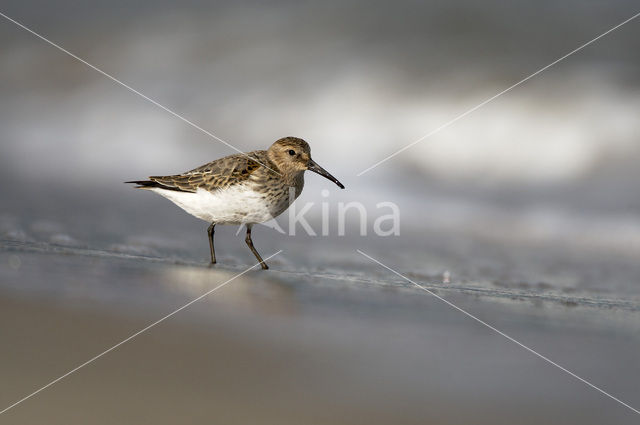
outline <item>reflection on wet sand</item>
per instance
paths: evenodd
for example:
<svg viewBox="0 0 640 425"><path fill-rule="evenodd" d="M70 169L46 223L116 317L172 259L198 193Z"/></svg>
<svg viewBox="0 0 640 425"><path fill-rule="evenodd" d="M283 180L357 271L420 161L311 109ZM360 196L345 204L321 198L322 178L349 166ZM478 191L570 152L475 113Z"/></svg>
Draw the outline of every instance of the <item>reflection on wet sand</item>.
<svg viewBox="0 0 640 425"><path fill-rule="evenodd" d="M234 280L224 291L223 297L217 298L212 295L211 300L214 309L220 307L237 310L242 309L269 315L295 316L300 313L292 284L267 276L258 282L255 281L255 275L245 275ZM175 291L187 294L189 297L196 298L222 282L233 277L236 273L222 270L218 270L214 267L172 267L167 272L167 279L162 281L168 292Z"/></svg>
<svg viewBox="0 0 640 425"><path fill-rule="evenodd" d="M607 421L623 424L636 420L625 409L471 322L434 299L403 288L284 273L255 271L248 273L13 409L2 418L7 423L85 423L88 416L96 424L124 421L175 423L176 417L191 422L219 421L225 423L371 423L462 423L492 424L504 420L525 424L547 422L560 415L569 423L598 424ZM88 257L68 254L12 251L0 254L0 332L3 337L1 403L8 405L233 276L237 272L200 266L168 264L137 259ZM635 354L639 349L637 312L581 306L566 308L555 302L534 304L524 301L475 297L448 291L447 298L633 404L637 389Z"/></svg>

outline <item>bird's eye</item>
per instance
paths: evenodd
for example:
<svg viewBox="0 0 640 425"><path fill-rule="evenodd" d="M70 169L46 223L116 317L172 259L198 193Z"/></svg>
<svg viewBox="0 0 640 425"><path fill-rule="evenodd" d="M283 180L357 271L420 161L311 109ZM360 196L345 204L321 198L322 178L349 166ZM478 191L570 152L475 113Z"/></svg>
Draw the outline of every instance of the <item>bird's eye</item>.
<svg viewBox="0 0 640 425"><path fill-rule="evenodd" d="M288 152L290 156L291 155L292 156L296 154L297 153L293 150L289 150Z"/></svg>

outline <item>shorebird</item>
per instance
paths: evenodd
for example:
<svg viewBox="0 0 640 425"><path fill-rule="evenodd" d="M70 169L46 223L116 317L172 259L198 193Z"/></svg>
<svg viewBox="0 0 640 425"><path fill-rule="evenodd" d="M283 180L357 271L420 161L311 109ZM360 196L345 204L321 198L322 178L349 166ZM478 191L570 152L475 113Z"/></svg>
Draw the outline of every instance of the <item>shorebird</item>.
<svg viewBox="0 0 640 425"><path fill-rule="evenodd" d="M214 229L217 224L246 225L246 236L245 241L263 269L269 269L255 248L251 236L252 225L262 223L281 215L301 193L304 185L304 171L308 170L317 173L333 182L344 190L344 186L338 180L312 160L309 144L302 139L294 137L285 137L276 141L266 150L258 150L246 153L232 155L215 160L185 173L166 176L152 176L147 180L125 182L136 184L136 188L150 190L168 199L190 214L209 223L207 231L212 265L216 263L214 244Z"/></svg>

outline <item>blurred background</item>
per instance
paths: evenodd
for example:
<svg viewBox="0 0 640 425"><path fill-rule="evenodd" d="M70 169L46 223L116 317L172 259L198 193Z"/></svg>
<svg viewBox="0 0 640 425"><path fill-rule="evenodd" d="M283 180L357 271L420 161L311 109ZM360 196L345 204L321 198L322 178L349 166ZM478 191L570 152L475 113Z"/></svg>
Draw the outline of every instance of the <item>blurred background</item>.
<svg viewBox="0 0 640 425"><path fill-rule="evenodd" d="M434 135L359 177L358 173L637 13L637 1L417 1L240 2L116 0L105 2L3 0L0 11L245 152L265 148L281 136L296 135L310 142L315 160L345 184L344 192L317 175L307 175L305 191L297 203L315 202L306 218L319 234L322 218L321 201L330 203L330 236L283 235L267 228L256 229L253 240L263 256L284 249L272 262L278 276L255 275L235 308L204 314L194 323L224 322L214 332L241 338L236 351L228 349L228 363L244 364L236 354L255 343L255 334L271 336L264 355L271 361L288 347L310 346L307 358L294 356L291 382L319 378L340 365L353 373L310 394L289 417L274 399L255 416L239 416L233 401L225 402L227 419L282 423L323 423L339 411L357 421L454 423L471 418L489 423L511 423L524 409L534 424L561 413L569 423L631 422L633 413L540 363L519 365L525 377L501 369L510 357L501 350L474 354L493 378L483 377L483 402L467 379L433 375L433 369L462 374L448 344L450 331L470 332L468 323L440 306L447 319L423 328L438 315L424 312L438 301L418 300L408 285L355 252L359 248L400 271L469 302L470 309L514 327L545 347L565 347L555 354L587 375L598 377L633 405L639 405L638 366L628 358L638 351L640 296L640 196L640 20L631 22ZM18 323L26 313L49 315L54 299L61 317L89 300L107 316L92 320L77 312L90 326L66 333L59 338L88 338L84 332L119 319L133 325L201 292L180 291L190 281L206 282L254 261L234 227L216 232L222 270L202 275L208 256L205 225L154 194L133 190L121 182L184 171L234 151L0 17L0 237L3 241L1 269L5 323ZM35 368L18 350L4 362L23 386L2 388L5 405L107 346L98 340L73 362L60 352L59 369L33 372L32 381L21 382L24 370ZM349 215L347 237L337 237L337 203L354 201L367 205L369 237L360 237L356 214ZM396 202L401 212L400 236L375 237L372 226L382 201ZM393 351L377 336L381 328L412 353L433 349L432 369L419 371L425 359ZM275 318L247 330L246 321L272 316L256 303L291 319L288 340L279 341L283 328ZM442 405L469 407L447 414L413 396L433 377L428 396ZM209 418L206 407L184 393L177 403ZM60 423L82 422L82 412L55 411ZM354 358L366 351L371 369L358 369ZM33 417L52 408L44 393ZM220 395L230 388L204 387L192 391ZM47 353L50 346L21 345L18 333L14 344ZM512 347L514 362L534 361ZM194 383L178 373L164 382ZM547 388L546 373L565 383ZM392 370L373 383L370 371ZM315 341L336 357L319 356ZM393 390L367 392L376 382ZM336 407L336 394L354 402ZM129 417L140 418L140 411L128 404ZM78 393L68 386L66 396L69 403ZM247 387L257 384L249 375L242 375ZM111 424L115 418L104 411L101 420ZM576 339L570 339L559 324L569 327ZM155 424L172 417L159 412ZM278 222L288 232L286 213ZM530 392L518 390L529 378ZM333 411L312 403L314 396ZM205 332L189 321L185 328ZM309 337L319 326L323 337ZM161 301L149 307L149 295ZM458 353L470 349L459 341Z"/></svg>

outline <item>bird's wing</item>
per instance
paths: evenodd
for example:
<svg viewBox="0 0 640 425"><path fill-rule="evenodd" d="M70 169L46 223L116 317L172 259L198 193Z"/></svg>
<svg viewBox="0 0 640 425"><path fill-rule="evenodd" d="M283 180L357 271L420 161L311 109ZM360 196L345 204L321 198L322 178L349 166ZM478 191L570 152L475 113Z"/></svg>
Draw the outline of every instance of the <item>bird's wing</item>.
<svg viewBox="0 0 640 425"><path fill-rule="evenodd" d="M209 191L226 188L245 181L268 160L265 151L256 151L245 154L237 154L218 159L182 174L166 176L153 176L149 177L149 184L145 184L137 183L144 187L155 187L186 192L196 192L199 187Z"/></svg>

